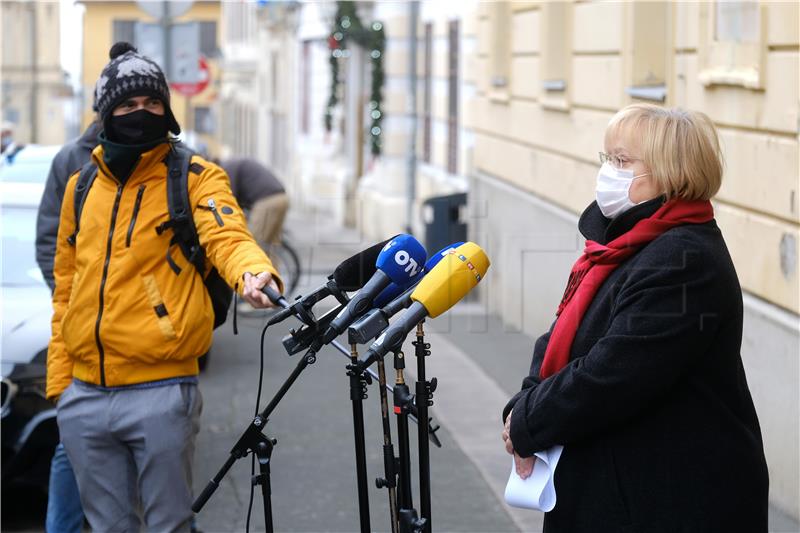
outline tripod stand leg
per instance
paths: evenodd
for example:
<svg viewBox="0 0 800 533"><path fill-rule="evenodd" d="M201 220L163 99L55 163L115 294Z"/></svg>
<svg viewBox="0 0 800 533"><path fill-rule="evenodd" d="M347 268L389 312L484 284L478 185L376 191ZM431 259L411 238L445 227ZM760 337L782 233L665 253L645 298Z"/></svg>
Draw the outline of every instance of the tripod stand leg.
<svg viewBox="0 0 800 533"><path fill-rule="evenodd" d="M411 481L411 460L409 438L408 419L409 407L413 399L404 378L404 371L405 366L404 355L402 351L398 351L395 355L394 365L396 372L395 386L393 391L394 409L397 421L399 462L398 481L398 504L401 514L403 509L413 509L413 504Z"/></svg>
<svg viewBox="0 0 800 533"><path fill-rule="evenodd" d="M347 367L350 380L350 394L352 405L358 491L360 526L361 533L370 533L369 499L368 492L363 409L363 400L365 396L365 383L363 379L363 372L358 370L358 356L355 343L351 347L351 365Z"/></svg>
<svg viewBox="0 0 800 533"><path fill-rule="evenodd" d="M430 479L430 456L429 441L428 408L431 403L431 384L426 380L425 359L430 353L429 349L430 345L425 343L423 325L421 321L417 326L416 339L414 343L417 363L416 401L419 420L418 443L420 498L420 510L421 518L425 520L424 529L425 533L431 533L431 502Z"/></svg>
<svg viewBox="0 0 800 533"><path fill-rule="evenodd" d="M273 533L273 522L271 502L271 476L270 465L273 443L268 439L257 444L255 451L260 473L252 478L253 485L261 485L265 522L265 529L267 533Z"/></svg>
<svg viewBox="0 0 800 533"><path fill-rule="evenodd" d="M384 440L384 455L385 479L379 480L378 487L384 486L388 489L389 495L390 513L392 533L398 533L398 518L396 492L396 477L394 465L395 460L391 438L391 431L388 407L388 400L385 386L386 384L385 365L382 356L377 360L381 399L381 405Z"/></svg>

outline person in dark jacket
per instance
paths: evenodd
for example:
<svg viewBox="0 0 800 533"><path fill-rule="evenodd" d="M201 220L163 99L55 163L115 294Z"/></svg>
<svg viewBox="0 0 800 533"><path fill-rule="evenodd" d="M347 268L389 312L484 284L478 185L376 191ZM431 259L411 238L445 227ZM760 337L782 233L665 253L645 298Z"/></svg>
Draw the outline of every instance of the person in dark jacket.
<svg viewBox="0 0 800 533"><path fill-rule="evenodd" d="M61 206L67 181L74 172L90 161L92 151L98 144L97 137L100 127L97 122L93 121L79 138L64 145L58 152L53 160L39 207L37 220L36 243L36 259L45 279L52 292L54 288L53 265Z"/></svg>
<svg viewBox="0 0 800 533"><path fill-rule="evenodd" d="M70 176L90 160L92 151L97 145L97 135L101 127L94 120L80 137L64 145L56 155L52 162L38 211L36 237L36 259L45 280L52 292L55 287L53 267L62 201L67 182ZM51 462L46 521L46 532L78 533L82 530L84 517L74 473L62 443L58 443Z"/></svg>
<svg viewBox="0 0 800 533"><path fill-rule="evenodd" d="M575 262L552 329L536 341L529 375L503 411L505 449L514 455L518 475L528 477L535 465L533 454L559 444L565 447L555 472L556 506L544 519L545 533L654 532L767 532L768 476L758 418L749 391L740 353L743 315L741 287L710 202L721 185L722 167L719 142L712 122L702 114L636 103L615 114L607 128L595 200L581 215L578 227L587 240L584 254Z"/></svg>
<svg viewBox="0 0 800 533"><path fill-rule="evenodd" d="M231 158L222 162L221 165L230 178L232 192L242 208L249 211L248 224L254 235L261 244L266 245L279 243L284 220L289 206L288 197L282 184L270 170L257 161L251 158Z"/></svg>

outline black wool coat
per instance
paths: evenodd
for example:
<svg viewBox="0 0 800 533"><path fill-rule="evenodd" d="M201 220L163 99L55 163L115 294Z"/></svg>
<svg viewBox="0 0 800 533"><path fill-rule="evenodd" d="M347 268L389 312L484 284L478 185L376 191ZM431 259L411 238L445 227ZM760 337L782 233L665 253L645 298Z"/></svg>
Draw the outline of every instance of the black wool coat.
<svg viewBox="0 0 800 533"><path fill-rule="evenodd" d="M759 423L747 384L740 353L743 314L741 289L729 254L715 220L704 224L680 226L665 232L617 267L600 287L577 331L567 366L543 381L538 376L551 331L536 340L530 374L503 411L503 421L511 409L511 440L521 457L563 443L564 450L555 474L557 506L545 516L544 533L631 533L726 532L759 533L767 531L768 476ZM585 237L606 244L655 212L664 200L660 198L639 205L610 222L593 202L582 214L578 227Z"/></svg>

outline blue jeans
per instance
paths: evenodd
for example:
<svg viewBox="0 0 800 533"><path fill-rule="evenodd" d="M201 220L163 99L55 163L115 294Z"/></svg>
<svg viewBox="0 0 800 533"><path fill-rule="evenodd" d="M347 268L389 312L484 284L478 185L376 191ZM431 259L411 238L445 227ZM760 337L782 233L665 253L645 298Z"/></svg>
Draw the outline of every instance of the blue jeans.
<svg viewBox="0 0 800 533"><path fill-rule="evenodd" d="M51 464L46 522L46 532L51 533L81 533L84 517L77 484L73 470L62 444L58 443Z"/></svg>

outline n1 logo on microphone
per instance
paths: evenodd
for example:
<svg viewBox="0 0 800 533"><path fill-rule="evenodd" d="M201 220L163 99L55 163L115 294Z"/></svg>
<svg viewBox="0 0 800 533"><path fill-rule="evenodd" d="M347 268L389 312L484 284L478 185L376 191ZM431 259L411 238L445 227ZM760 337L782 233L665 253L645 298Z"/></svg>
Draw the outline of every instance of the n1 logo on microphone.
<svg viewBox="0 0 800 533"><path fill-rule="evenodd" d="M376 262L377 268L389 277L396 284L405 286L408 282L421 274L427 257L424 247L412 235L404 234L392 239L383 249Z"/></svg>
<svg viewBox="0 0 800 533"><path fill-rule="evenodd" d="M404 271L408 273L411 278L415 277L420 271L420 267L418 263L413 259L407 251L403 250L399 250L394 257L396 263L402 267L405 267Z"/></svg>

